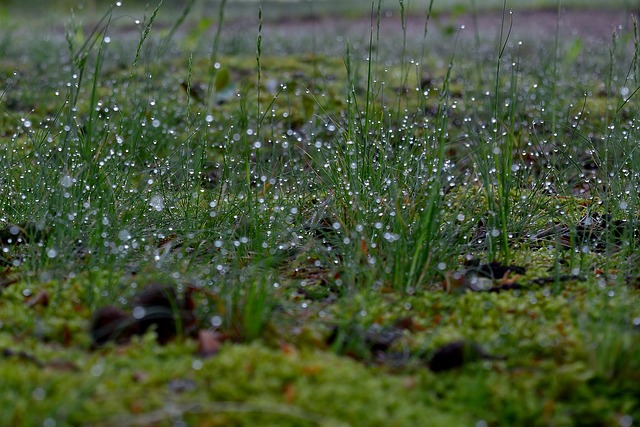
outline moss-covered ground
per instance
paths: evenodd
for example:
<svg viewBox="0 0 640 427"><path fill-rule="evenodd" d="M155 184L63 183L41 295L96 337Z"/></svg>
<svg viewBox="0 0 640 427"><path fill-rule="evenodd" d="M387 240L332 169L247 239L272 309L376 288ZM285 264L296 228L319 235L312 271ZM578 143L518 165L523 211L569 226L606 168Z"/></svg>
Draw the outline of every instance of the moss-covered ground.
<svg viewBox="0 0 640 427"><path fill-rule="evenodd" d="M160 425L549 426L631 426L640 422L640 309L638 106L638 36L630 19L606 40L564 31L559 20L556 34L518 33L518 24L530 15L505 12L498 29L459 31L451 15L385 14L375 1L372 18L341 21L334 28L269 21L198 17L188 1L183 13L150 8L139 16L124 6L107 9L101 20L72 17L46 34L29 34L6 18L0 38L0 425Z"/></svg>

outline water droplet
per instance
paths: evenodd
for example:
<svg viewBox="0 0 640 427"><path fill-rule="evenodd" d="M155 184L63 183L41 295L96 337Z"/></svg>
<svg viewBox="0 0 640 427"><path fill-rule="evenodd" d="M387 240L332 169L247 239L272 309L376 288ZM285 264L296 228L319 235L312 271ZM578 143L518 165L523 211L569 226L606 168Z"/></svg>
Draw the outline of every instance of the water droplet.
<svg viewBox="0 0 640 427"><path fill-rule="evenodd" d="M44 389L39 387L35 389L34 389L32 393L32 397L36 400L42 400L46 397L46 393Z"/></svg>
<svg viewBox="0 0 640 427"><path fill-rule="evenodd" d="M633 424L633 417L629 415L625 414L626 415L621 416L619 420L619 425L622 427L631 427Z"/></svg>
<svg viewBox="0 0 640 427"><path fill-rule="evenodd" d="M98 377L101 376L104 371L104 368L102 363L97 363L90 368L90 372L94 377Z"/></svg>
<svg viewBox="0 0 640 427"><path fill-rule="evenodd" d="M132 316L136 319L141 319L145 316L146 312L145 308L140 306L136 306L132 311Z"/></svg>
<svg viewBox="0 0 640 427"><path fill-rule="evenodd" d="M73 178L68 175L66 175L61 178L60 183L64 188L68 188L72 186L74 181Z"/></svg>
<svg viewBox="0 0 640 427"><path fill-rule="evenodd" d="M157 211L162 211L164 208L164 201L162 196L158 195L153 195L155 196L152 196L149 202L150 206Z"/></svg>
<svg viewBox="0 0 640 427"><path fill-rule="evenodd" d="M57 251L55 249L51 248L50 247L47 251L47 256L50 258L55 258L57 255Z"/></svg>
<svg viewBox="0 0 640 427"><path fill-rule="evenodd" d="M118 232L118 238L123 241L126 241L130 239L131 237L131 235L129 231L125 229L124 229Z"/></svg>
<svg viewBox="0 0 640 427"><path fill-rule="evenodd" d="M216 315L211 317L210 322L213 327L216 328L220 327L222 324L222 319L221 317Z"/></svg>

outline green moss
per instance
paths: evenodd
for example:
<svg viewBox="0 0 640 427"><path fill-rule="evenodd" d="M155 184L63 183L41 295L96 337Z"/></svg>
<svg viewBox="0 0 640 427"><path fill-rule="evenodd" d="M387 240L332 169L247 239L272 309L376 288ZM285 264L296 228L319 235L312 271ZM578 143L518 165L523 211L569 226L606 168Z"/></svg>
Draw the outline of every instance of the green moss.
<svg viewBox="0 0 640 427"><path fill-rule="evenodd" d="M3 236L12 236L7 224L42 220L50 233L21 245L2 241L0 308L0 425L169 425L180 418L190 425L363 425L368 426L473 425L483 420L489 425L616 425L622 416L640 417L640 367L636 183L640 168L636 152L635 98L618 111L619 99L597 90L584 100L574 87L604 87L599 60L583 69L573 64L590 47L574 43L573 53L551 73L547 44L504 49L506 55L528 55L517 69L504 64L496 86L496 60L462 44L454 52L441 50L454 43L446 35L429 44L422 66L400 62L423 54L412 42L400 59L400 40L380 38L372 65L362 58L363 45L353 42L349 58L309 51L309 37L262 55L259 81L253 40L225 38L212 75L208 55L197 50L210 23L207 19L163 56L152 34L134 71L130 65L137 40L120 39L115 31L96 74L96 49L90 51L81 81L53 40L44 45L28 39L25 52L7 44L0 56L1 110L0 185ZM91 349L88 327L95 310L111 303L129 311L128 301L146 283L155 281L203 288L193 296L200 329L218 332L223 342L218 353L203 360L196 339L183 336L163 347L152 332L124 344ZM443 279L487 259L526 268L526 273L482 280L491 285L520 285L494 292L444 292ZM490 356L437 374L428 369L429 359L442 346L458 340L476 341ZM408 267L424 246L424 272L408 278ZM596 214L627 232L584 223ZM611 86L628 79L628 63L611 78ZM380 331L392 331L392 343L372 345ZM336 44L335 34L317 44ZM486 243L498 231L495 249ZM598 245L584 238L594 231Z"/></svg>

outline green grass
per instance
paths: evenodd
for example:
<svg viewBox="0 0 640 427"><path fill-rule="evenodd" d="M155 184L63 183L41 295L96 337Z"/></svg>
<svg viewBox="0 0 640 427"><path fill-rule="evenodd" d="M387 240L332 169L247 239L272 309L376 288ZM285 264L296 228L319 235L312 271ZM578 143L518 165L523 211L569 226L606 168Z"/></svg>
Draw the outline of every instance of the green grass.
<svg viewBox="0 0 640 427"><path fill-rule="evenodd" d="M10 26L0 32L0 266L0 425L166 425L179 421L196 425L418 425L429 419L432 425L629 425L640 418L640 332L638 232L638 77L638 34L627 28L605 43L556 36L520 39L510 31L522 17L502 2L503 28L494 42L440 25L434 14L417 37L407 31L403 2L397 32L387 35L379 23L383 2L370 2L371 32L338 42L332 34L276 34L270 21L256 11L256 28L227 29L227 8L215 9L216 31L207 18L197 19L198 3L189 3L169 20L161 3L132 18L126 5L102 10L90 26L70 15L64 32L41 38ZM156 343L153 331L124 343L92 348L89 330L93 314L109 303L131 312L139 289L155 281L193 290L198 329L215 335L220 349L214 356L200 354L202 341L181 334L166 346ZM461 339L478 342L492 356L443 372L429 370L429 360L442 346ZM481 271L490 261L511 267L489 279Z"/></svg>

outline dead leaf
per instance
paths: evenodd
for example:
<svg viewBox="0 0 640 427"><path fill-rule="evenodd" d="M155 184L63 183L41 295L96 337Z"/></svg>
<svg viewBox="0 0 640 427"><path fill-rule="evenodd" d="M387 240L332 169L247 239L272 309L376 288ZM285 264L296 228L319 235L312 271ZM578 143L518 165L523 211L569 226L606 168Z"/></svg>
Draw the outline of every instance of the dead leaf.
<svg viewBox="0 0 640 427"><path fill-rule="evenodd" d="M217 354L220 350L221 342L219 334L209 330L199 330L197 335L198 343L198 347L197 354L202 357L206 358L211 357Z"/></svg>
<svg viewBox="0 0 640 427"><path fill-rule="evenodd" d="M42 289L35 295L29 298L25 301L25 305L28 307L40 306L47 307L49 304L50 299L47 290Z"/></svg>

